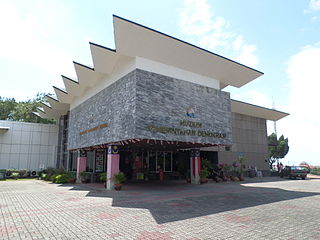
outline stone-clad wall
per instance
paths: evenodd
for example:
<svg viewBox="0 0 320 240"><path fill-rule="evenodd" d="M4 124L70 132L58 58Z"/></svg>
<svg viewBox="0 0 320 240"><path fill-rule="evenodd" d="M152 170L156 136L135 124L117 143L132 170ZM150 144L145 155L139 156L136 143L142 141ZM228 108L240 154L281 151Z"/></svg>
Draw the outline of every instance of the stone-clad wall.
<svg viewBox="0 0 320 240"><path fill-rule="evenodd" d="M192 142L199 142L219 144L232 144L231 114L230 107L230 98L229 93L161 75L138 69L136 69L108 87L70 111L68 143L68 149L74 149L134 138L169 140ZM196 127L180 126L180 120L191 121L200 124ZM173 132L162 133L149 127L169 127ZM187 110L191 108L194 110L194 118L187 116ZM198 135L211 133L211 137ZM102 124L108 124L107 128ZM217 137L219 134L225 137Z"/></svg>
<svg viewBox="0 0 320 240"><path fill-rule="evenodd" d="M136 94L136 135L142 138L147 139L174 140L179 141L224 144L232 144L232 139L231 122L230 97L229 93L207 87L161 75L137 69L136 72L137 81ZM205 131L213 133L221 133L225 134L225 138L209 137L198 136ZM198 123L197 127L193 127L181 126L180 122L181 120L194 122ZM187 117L187 110L193 108L195 118ZM181 130L193 130L193 133L189 131L189 134L179 133L177 129ZM169 127L164 129L159 127ZM174 134L173 129L177 130ZM151 130L150 126L154 127Z"/></svg>
<svg viewBox="0 0 320 240"><path fill-rule="evenodd" d="M117 141L124 139L130 139L134 137L134 122L135 100L135 70L120 79L70 111L68 135L68 149L75 149ZM97 127L102 125L107 124L109 126L94 130ZM87 130L92 130L85 133L82 133Z"/></svg>

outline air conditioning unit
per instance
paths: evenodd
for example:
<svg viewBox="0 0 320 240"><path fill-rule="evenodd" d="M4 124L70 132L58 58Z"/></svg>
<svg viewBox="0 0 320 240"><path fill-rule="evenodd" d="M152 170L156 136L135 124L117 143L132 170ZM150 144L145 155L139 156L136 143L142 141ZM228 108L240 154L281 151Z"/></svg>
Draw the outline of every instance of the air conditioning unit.
<svg viewBox="0 0 320 240"><path fill-rule="evenodd" d="M30 172L30 176L33 177L38 177L39 175L38 171L34 170L31 170Z"/></svg>

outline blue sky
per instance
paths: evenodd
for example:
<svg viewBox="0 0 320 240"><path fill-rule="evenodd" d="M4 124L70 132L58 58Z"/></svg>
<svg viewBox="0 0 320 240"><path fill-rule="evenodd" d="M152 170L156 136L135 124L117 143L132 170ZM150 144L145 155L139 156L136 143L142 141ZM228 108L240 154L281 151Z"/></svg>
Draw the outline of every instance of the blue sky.
<svg viewBox="0 0 320 240"><path fill-rule="evenodd" d="M0 97L13 97L18 100L30 99L38 92L53 92L51 85L63 86L60 74L75 77L72 61L77 61L88 65L92 64L88 41L90 41L109 47L114 47L112 13L189 42L254 68L265 73L265 75L239 89L228 87L225 91L230 91L232 98L272 108L272 101L277 109L289 112L290 116L278 122L278 132L289 138L290 152L283 162L291 164L306 161L310 163L320 165L318 146L320 132L318 98L320 83L320 0L240 0L219 1L215 0L169 0L157 1L137 0L97 1L71 0L67 1L57 0L19 0L0 0L0 64L1 78ZM273 131L272 124L269 124L269 134Z"/></svg>

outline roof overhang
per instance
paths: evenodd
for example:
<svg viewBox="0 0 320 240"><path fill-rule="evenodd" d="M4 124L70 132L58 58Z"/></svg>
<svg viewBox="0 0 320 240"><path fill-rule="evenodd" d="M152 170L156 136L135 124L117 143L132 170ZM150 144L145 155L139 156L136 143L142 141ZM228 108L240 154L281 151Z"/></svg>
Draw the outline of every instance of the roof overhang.
<svg viewBox="0 0 320 240"><path fill-rule="evenodd" d="M107 74L111 74L116 64L119 57L119 54L116 53L116 50L111 49L94 43L90 42L90 48L93 62L94 66L94 70L100 73Z"/></svg>
<svg viewBox="0 0 320 240"><path fill-rule="evenodd" d="M281 119L289 115L288 113L283 112L272 109L267 108L251 104L236 100L231 99L231 112L251 116L268 120L276 121Z"/></svg>
<svg viewBox="0 0 320 240"><path fill-rule="evenodd" d="M116 51L120 54L134 57L138 56L159 62L202 75L221 81L223 85L230 85L236 87L240 87L262 75L264 73L251 68L196 46L157 31L128 20L114 15L113 21L114 25Z"/></svg>

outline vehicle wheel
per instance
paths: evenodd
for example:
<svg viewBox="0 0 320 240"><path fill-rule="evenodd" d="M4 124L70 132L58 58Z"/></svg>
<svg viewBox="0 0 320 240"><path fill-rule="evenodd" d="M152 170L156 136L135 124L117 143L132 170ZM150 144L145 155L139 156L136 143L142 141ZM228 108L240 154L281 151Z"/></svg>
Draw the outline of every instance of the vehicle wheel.
<svg viewBox="0 0 320 240"><path fill-rule="evenodd" d="M305 177L301 177L302 180L305 180L307 178Z"/></svg>

